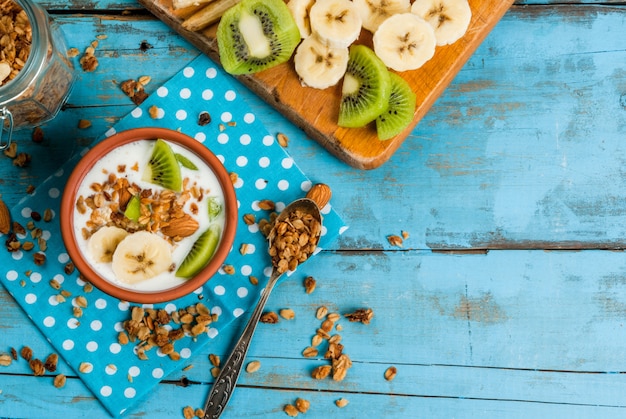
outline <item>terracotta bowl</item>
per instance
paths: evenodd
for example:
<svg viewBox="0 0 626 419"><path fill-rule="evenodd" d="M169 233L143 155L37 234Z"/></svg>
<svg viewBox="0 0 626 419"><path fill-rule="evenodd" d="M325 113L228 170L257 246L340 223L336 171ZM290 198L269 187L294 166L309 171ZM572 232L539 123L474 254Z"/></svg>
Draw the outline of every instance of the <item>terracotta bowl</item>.
<svg viewBox="0 0 626 419"><path fill-rule="evenodd" d="M105 139L96 145L83 156L71 174L65 187L62 198L60 223L62 236L68 253L77 268L89 282L107 294L125 301L140 303L157 303L172 300L189 294L203 285L217 272L224 262L233 244L237 223L237 202L235 192L229 175L219 159L205 146L194 139L177 131L153 127L133 129L117 133ZM83 179L98 160L118 147L139 140L155 140L161 138L171 143L184 147L205 162L215 174L223 192L225 223L218 247L209 263L193 277L171 288L145 291L123 286L106 279L88 261L80 248L77 236L81 234L81 226L75 226L74 217L78 191Z"/></svg>

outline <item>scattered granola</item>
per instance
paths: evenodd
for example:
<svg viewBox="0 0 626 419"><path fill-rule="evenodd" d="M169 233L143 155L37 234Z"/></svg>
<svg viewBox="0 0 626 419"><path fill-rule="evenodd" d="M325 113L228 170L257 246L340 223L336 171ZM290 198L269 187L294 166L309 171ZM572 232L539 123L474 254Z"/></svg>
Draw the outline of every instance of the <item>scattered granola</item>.
<svg viewBox="0 0 626 419"><path fill-rule="evenodd" d="M337 400L336 399L335 404L340 408L342 408L348 405L349 401L348 400L344 398L341 398Z"/></svg>
<svg viewBox="0 0 626 419"><path fill-rule="evenodd" d="M369 324L374 315L372 308L366 308L368 309L362 308L364 309L359 309L351 313L345 314L344 315L349 321L354 322L360 322L364 324Z"/></svg>
<svg viewBox="0 0 626 419"><path fill-rule="evenodd" d="M99 63L97 58L95 56L95 49L98 45L98 41L96 40L91 42L91 43L85 50L82 56L79 61L82 69L86 72L93 72L97 68Z"/></svg>
<svg viewBox="0 0 626 419"><path fill-rule="evenodd" d="M287 320L291 320L295 318L295 312L291 309L281 309L279 312L280 316Z"/></svg>
<svg viewBox="0 0 626 419"><path fill-rule="evenodd" d="M248 363L246 367L246 372L249 373L253 373L259 370L261 366L261 365L260 361L255 360Z"/></svg>
<svg viewBox="0 0 626 419"><path fill-rule="evenodd" d="M33 142L38 143L40 143L44 141L44 132L42 128L40 127L35 127L33 130L31 138Z"/></svg>
<svg viewBox="0 0 626 419"><path fill-rule="evenodd" d="M387 236L387 240L391 246L402 247L403 245L403 238L397 235L389 235Z"/></svg>
<svg viewBox="0 0 626 419"><path fill-rule="evenodd" d="M298 412L299 413L297 409L294 405L288 404L286 405L285 405L283 409L286 414L291 417L295 417L298 416Z"/></svg>
<svg viewBox="0 0 626 419"><path fill-rule="evenodd" d="M63 374L59 374L57 375L56 375L53 381L53 383L54 387L59 388L61 388L65 386L66 382L66 376Z"/></svg>
<svg viewBox="0 0 626 419"><path fill-rule="evenodd" d="M10 366L12 363L12 357L8 354L4 353L0 353L0 366Z"/></svg>
<svg viewBox="0 0 626 419"><path fill-rule="evenodd" d="M277 140L280 145L285 148L286 147L287 147L289 142L289 138L284 134L282 133L278 133L277 136Z"/></svg>
<svg viewBox="0 0 626 419"><path fill-rule="evenodd" d="M397 373L397 368L394 366L390 366L390 367L386 369L384 373L384 377L387 381L391 381L396 377Z"/></svg>
<svg viewBox="0 0 626 419"><path fill-rule="evenodd" d="M260 320L261 323L265 323L274 324L278 322L278 316L275 312L271 311L270 312L266 312L261 315Z"/></svg>
<svg viewBox="0 0 626 419"><path fill-rule="evenodd" d="M297 398L295 402L295 406L297 410L301 413L305 413L309 410L310 406L310 402L308 400L300 398Z"/></svg>
<svg viewBox="0 0 626 419"><path fill-rule="evenodd" d="M92 126L92 124L90 120L83 119L79 119L77 127L80 129L86 129Z"/></svg>
<svg viewBox="0 0 626 419"><path fill-rule="evenodd" d="M204 126L210 123L211 121L211 117L209 113L205 111L204 111L200 113L198 117L198 125L200 126Z"/></svg>
<svg viewBox="0 0 626 419"><path fill-rule="evenodd" d="M316 281L312 276L308 276L304 279L303 283L305 290L306 294L310 294L315 290L316 286Z"/></svg>

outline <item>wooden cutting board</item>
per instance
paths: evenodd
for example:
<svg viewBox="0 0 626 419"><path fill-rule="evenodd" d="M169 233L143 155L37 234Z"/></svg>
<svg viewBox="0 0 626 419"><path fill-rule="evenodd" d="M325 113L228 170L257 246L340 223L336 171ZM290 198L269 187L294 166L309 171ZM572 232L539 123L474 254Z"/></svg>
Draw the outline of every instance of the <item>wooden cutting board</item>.
<svg viewBox="0 0 626 419"><path fill-rule="evenodd" d="M388 160L411 132L491 30L515 0L469 0L473 15L465 36L452 45L437 47L434 57L419 69L400 73L412 86L417 96L417 105L412 123L399 135L387 141L378 140L374 124L359 129L337 127L337 118L341 93L341 83L334 87L322 90L302 86L291 61L255 74L237 77L240 81L338 158L355 168L370 169L378 167ZM204 53L219 64L219 59L216 35L217 23L197 33L182 28L182 22L194 9L174 11L170 0L138 0L143 6ZM364 30L358 42L371 46L371 34Z"/></svg>

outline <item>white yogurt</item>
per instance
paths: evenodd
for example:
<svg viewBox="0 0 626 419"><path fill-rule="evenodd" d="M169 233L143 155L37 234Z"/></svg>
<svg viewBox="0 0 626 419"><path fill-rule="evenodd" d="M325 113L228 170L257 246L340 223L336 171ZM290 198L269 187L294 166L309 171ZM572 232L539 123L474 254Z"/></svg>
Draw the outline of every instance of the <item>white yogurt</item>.
<svg viewBox="0 0 626 419"><path fill-rule="evenodd" d="M131 284L120 281L115 277L110 263L97 262L91 255L87 245L88 241L83 236L81 230L87 225L91 212L90 207L85 214L81 214L75 206L74 213L74 233L80 250L94 270L103 278L119 287L139 291L159 291L169 289L184 283L187 279L175 277L175 271L188 253L196 239L212 224L217 223L221 225L223 232L225 223L224 208L224 195L218 180L212 169L191 151L172 142L168 142L174 152L187 157L199 170L194 170L186 168L181 165L181 176L188 179L188 188L195 184L204 191L203 197L200 201L192 198L185 203L185 212L193 216L199 223L199 229L193 234L172 245L172 260L176 267L172 272L167 271L149 279L137 283ZM157 185L140 180L148 161L154 144L154 140L141 140L132 142L117 148L101 158L84 178L79 188L76 196L86 198L95 193L89 186L95 183L103 183L108 179L109 173L114 173L119 178L123 177L127 178L130 184L135 183L143 189L150 189L155 192L165 189ZM216 219L210 220L208 213L208 196L215 197L222 206L222 211ZM192 214L190 207L194 202L198 207L197 214ZM122 166L126 167L122 173L117 168Z"/></svg>

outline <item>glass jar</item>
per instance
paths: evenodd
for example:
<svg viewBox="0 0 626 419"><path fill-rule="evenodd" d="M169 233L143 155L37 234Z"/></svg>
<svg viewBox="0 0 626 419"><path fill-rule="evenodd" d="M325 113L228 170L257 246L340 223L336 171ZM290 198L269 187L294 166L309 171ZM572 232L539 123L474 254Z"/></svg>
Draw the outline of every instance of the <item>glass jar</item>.
<svg viewBox="0 0 626 419"><path fill-rule="evenodd" d="M63 34L58 24L51 19L45 9L30 0L12 0L26 13L32 34L32 43L25 63L12 80L7 81L0 86L0 119L2 123L2 131L0 137L0 150L7 148L11 141L12 130L36 126L53 119L64 104L68 97L75 77L72 64L67 55L67 48ZM4 40L0 37L0 46Z"/></svg>

